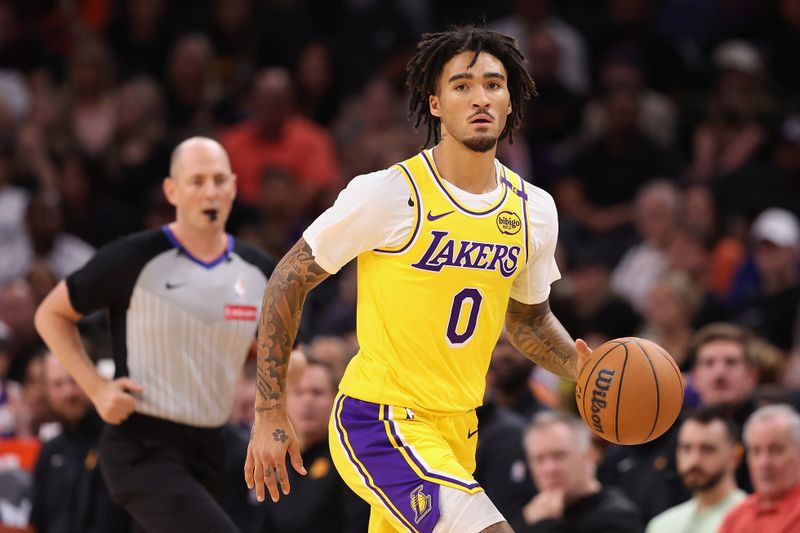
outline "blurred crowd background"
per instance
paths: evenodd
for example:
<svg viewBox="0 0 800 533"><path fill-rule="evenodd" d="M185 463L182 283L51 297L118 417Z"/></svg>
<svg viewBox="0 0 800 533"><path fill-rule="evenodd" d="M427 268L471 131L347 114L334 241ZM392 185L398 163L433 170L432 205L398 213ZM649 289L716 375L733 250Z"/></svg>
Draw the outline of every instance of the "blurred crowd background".
<svg viewBox="0 0 800 533"><path fill-rule="evenodd" d="M174 215L160 188L173 146L190 135L214 136L227 148L240 186L229 232L280 257L353 176L386 167L417 152L425 139L408 123L404 67L422 33L457 23L481 23L518 39L538 89L513 144L501 143L497 158L556 198L560 216L558 261L563 278L552 286L551 306L571 334L595 346L614 337L636 335L656 341L671 353L686 375L686 407L724 403L741 424L758 405L777 402L796 405L800 385L800 0L188 0L0 0L0 479L0 527L25 527L36 518L34 468L40 447L91 415L91 405L46 352L32 325L36 305L59 280L81 266L97 248L124 234L168 223ZM482 416L501 425L495 433L480 429L478 478L516 519L536 492L521 440L527 420L539 411L575 412L570 386L535 367L502 340L493 355ZM310 294L299 334L297 389L320 360L326 372L303 401L309 441L322 442L334 384L357 347L355 336L356 271L352 264ZM688 497L675 466L674 431L650 445L620 448L593 443L600 481L619 488L636 504L642 527L653 516ZM245 531L359 531L341 521L327 520L327 529L298 525L286 506L263 511L244 488L237 447L233 445L230 507ZM709 328L743 338L743 366L698 364L698 335ZM231 420L232 440L245 439L253 416L254 368L247 364ZM110 356L105 317L91 316L82 327L92 357L105 365ZM91 477L72 499L99 483L88 439L76 473ZM307 511L316 496L304 496L300 485L294 505ZM319 479L330 475L324 452L320 452ZM69 531L51 527L39 515L38 531ZM348 507L331 503L318 517Z"/></svg>

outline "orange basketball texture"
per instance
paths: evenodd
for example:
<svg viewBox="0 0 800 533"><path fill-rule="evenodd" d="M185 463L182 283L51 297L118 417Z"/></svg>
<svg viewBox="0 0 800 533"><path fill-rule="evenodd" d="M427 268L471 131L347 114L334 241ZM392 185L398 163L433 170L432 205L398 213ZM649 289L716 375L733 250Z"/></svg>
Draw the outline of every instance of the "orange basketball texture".
<svg viewBox="0 0 800 533"><path fill-rule="evenodd" d="M581 373L576 384L576 402L581 416L594 433L611 442L628 445L645 443L658 437L668 430L677 418L683 404L684 386L681 372L671 356L662 348L651 341L634 337L609 340L596 349Z"/></svg>

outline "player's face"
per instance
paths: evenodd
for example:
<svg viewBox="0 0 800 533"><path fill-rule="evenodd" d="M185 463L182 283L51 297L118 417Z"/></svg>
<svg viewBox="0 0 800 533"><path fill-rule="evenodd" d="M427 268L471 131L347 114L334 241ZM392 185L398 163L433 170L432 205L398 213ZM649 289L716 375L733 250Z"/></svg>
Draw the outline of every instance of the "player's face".
<svg viewBox="0 0 800 533"><path fill-rule="evenodd" d="M165 181L165 192L168 199L176 208L178 218L192 227L202 230L213 228L223 229L231 210L232 204L236 194L236 177L232 172L226 156L221 150L210 147L203 146L188 148L173 168L173 175Z"/></svg>
<svg viewBox="0 0 800 533"><path fill-rule="evenodd" d="M789 424L781 418L773 417L752 422L748 427L745 439L747 450L747 459L750 475L756 492L768 498L775 498L780 496L800 482L800 444L792 434Z"/></svg>
<svg viewBox="0 0 800 533"><path fill-rule="evenodd" d="M756 370L747 364L744 353L744 349L740 343L729 340L719 339L705 344L697 351L697 360L693 369L693 379L695 387L705 405L739 404L747 400L755 387L757 379Z"/></svg>
<svg viewBox="0 0 800 533"><path fill-rule="evenodd" d="M693 493L709 490L717 486L726 475L733 475L737 462L735 445L728 439L726 425L721 420L715 420L706 425L694 420L687 420L681 428L679 435L676 456L678 472L685 486Z"/></svg>
<svg viewBox="0 0 800 533"><path fill-rule="evenodd" d="M336 391L326 368L318 365L312 365L306 368L295 387L290 387L287 391L287 410L295 429L307 445L322 441L327 434L328 420L334 403Z"/></svg>
<svg viewBox="0 0 800 533"><path fill-rule="evenodd" d="M555 423L528 434L525 443L527 457L531 472L537 487L542 491L560 491L567 495L578 493L588 480L589 474L589 464L588 451L575 444L576 436L571 428L562 423Z"/></svg>
<svg viewBox="0 0 800 533"><path fill-rule="evenodd" d="M443 138L451 137L474 152L486 152L496 147L498 139L506 124L507 116L511 111L510 96L506 69L500 60L485 52L480 53L474 65L469 66L475 56L474 52L466 51L451 58L444 66L437 85L437 94L429 96L430 112L441 120L441 132Z"/></svg>

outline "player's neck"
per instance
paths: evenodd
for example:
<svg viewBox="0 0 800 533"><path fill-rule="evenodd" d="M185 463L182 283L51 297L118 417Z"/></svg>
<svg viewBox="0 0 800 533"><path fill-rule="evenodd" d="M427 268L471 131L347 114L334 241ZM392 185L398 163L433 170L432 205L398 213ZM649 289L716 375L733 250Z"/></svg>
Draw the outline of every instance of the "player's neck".
<svg viewBox="0 0 800 533"><path fill-rule="evenodd" d="M715 506L735 491L737 487L732 476L726 476L715 486L705 491L699 492L696 495L698 511L704 511Z"/></svg>
<svg viewBox="0 0 800 533"><path fill-rule="evenodd" d="M494 159L496 148L483 153L475 152L449 137L445 137L433 150L433 158L440 175L447 181L462 190L476 194L486 193L495 189L497 185L496 169Z"/></svg>
<svg viewBox="0 0 800 533"><path fill-rule="evenodd" d="M169 224L169 227L176 239L180 242L181 246L193 256L203 261L212 261L217 258L224 252L228 245L226 233L222 229L210 228L204 231L195 229L180 221L175 221Z"/></svg>

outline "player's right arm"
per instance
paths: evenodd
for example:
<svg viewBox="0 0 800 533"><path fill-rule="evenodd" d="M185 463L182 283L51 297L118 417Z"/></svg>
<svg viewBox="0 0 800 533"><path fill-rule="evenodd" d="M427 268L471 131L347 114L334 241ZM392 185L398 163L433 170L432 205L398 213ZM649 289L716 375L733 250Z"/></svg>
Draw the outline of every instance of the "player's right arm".
<svg viewBox="0 0 800 533"><path fill-rule="evenodd" d="M86 353L80 338L77 325L82 316L71 304L66 283L62 280L47 296L40 305L35 314L35 325L39 334L53 353L90 398L102 419L109 424L119 424L134 411L135 399L131 392L142 392L142 387L125 376L111 382L100 376Z"/></svg>
<svg viewBox="0 0 800 533"><path fill-rule="evenodd" d="M255 418L245 464L245 478L249 488L255 487L258 500L263 502L265 484L273 501L279 500L278 480L286 495L289 491L288 475L285 466L285 456L288 451L294 468L301 474L305 474L300 451L300 444L287 414L285 397L287 370L303 307L307 294L330 274L315 262L310 246L301 238L277 265L266 286L258 331L257 350L257 391L255 403Z"/></svg>
<svg viewBox="0 0 800 533"><path fill-rule="evenodd" d="M314 222L276 267L267 284L259 326L257 346L257 390L255 406L256 413L244 469L245 480L249 488L255 487L258 500L263 502L266 488L274 502L280 498L278 482L286 495L290 490L285 464L285 456L288 451L293 466L300 474L305 474L300 453L299 443L287 415L285 394L287 370L305 299L310 290L362 252L378 248L395 246L405 241L410 234L414 218L414 206L409 201L410 187L399 169L393 168L354 178L332 206Z"/></svg>

